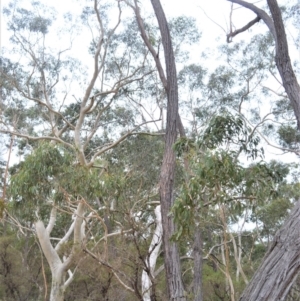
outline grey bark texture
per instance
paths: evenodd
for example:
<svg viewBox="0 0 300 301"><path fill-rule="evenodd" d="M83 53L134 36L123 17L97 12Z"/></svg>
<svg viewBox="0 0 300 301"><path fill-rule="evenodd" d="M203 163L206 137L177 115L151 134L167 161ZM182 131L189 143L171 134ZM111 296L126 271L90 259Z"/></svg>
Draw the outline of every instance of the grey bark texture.
<svg viewBox="0 0 300 301"><path fill-rule="evenodd" d="M175 142L177 137L178 105L178 96L177 75L174 55L169 28L163 9L159 0L151 0L152 5L157 18L161 34L165 57L167 81L167 118L165 142L165 149L160 177L160 196L162 216L163 232L164 259L168 291L168 300L173 301L186 301L185 294L181 276L180 259L177 244L170 240L175 231L175 225L172 217L170 211L174 201L174 185L176 158L172 147Z"/></svg>
<svg viewBox="0 0 300 301"><path fill-rule="evenodd" d="M282 83L289 98L291 102L295 115L297 122L298 129L300 129L300 87L293 69L289 55L288 46L285 30L282 18L280 9L276 0L267 0L268 5L271 11L272 17L268 15L265 11L257 7L253 4L245 1L239 0L227 0L227 1L238 4L253 11L259 18L263 20L268 27L275 40L276 51L275 58L276 64L282 80Z"/></svg>
<svg viewBox="0 0 300 301"><path fill-rule="evenodd" d="M300 88L290 60L287 40L284 26L282 18L280 9L276 0L268 0L268 5L271 12L274 24L275 29L276 51L275 59L277 67L282 79L283 85L288 96L290 100L297 120L298 129L300 129Z"/></svg>
<svg viewBox="0 0 300 301"><path fill-rule="evenodd" d="M298 274L300 267L300 199L293 209L289 217L281 228L276 234L273 242L265 256L262 263L254 275L251 281L244 291L240 301L284 301L294 281Z"/></svg>
<svg viewBox="0 0 300 301"><path fill-rule="evenodd" d="M300 270L300 199L295 205L291 213L281 228L277 233L271 246L264 258L262 263L254 275L251 281L244 291L240 301L284 301ZM300 88L290 60L287 39L280 9L276 0L267 0L268 5L272 16L270 16L265 12L252 4L241 0L226 0L238 4L251 10L265 22L273 36L275 41L276 50L275 61L282 80L283 85L292 105L297 122L298 128L300 130Z"/></svg>

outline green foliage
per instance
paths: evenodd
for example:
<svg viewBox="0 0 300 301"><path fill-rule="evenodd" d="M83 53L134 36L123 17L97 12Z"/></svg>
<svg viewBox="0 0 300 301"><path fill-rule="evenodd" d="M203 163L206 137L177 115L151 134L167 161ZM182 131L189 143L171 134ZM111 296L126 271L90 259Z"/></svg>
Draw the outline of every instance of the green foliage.
<svg viewBox="0 0 300 301"><path fill-rule="evenodd" d="M184 16L181 16L170 20L169 25L171 33L171 35L175 43L181 43L185 42L189 44L191 44L199 41L201 35L198 31L196 23L196 19Z"/></svg>
<svg viewBox="0 0 300 301"><path fill-rule="evenodd" d="M54 12L48 7L46 8L41 5L40 2L32 2L32 6L31 10L26 9L22 8L15 8L13 3L11 2L8 8L4 8L3 12L7 15L12 15L12 20L9 24L9 29L15 31L19 31L27 29L31 32L40 33L44 35L48 33L48 30L52 23L53 19L53 15L50 18L42 16L41 13L46 15L46 9L48 17L51 11L54 15Z"/></svg>
<svg viewBox="0 0 300 301"><path fill-rule="evenodd" d="M181 138L175 143L174 148L179 156L185 153L190 162L189 180L182 184L177 198L172 210L175 220L178 224L178 231L173 238L178 239L184 234L190 234L204 207L216 204L227 204L235 210L236 214L241 214L250 203L253 208L260 203L269 198L277 197L277 189L276 185L283 182L289 171L287 167L273 162L269 164L262 162L253 163L248 166L243 166L239 161L238 156L242 152L253 159L257 158L258 154L263 154L263 149L259 147L259 138L251 131L246 127L242 118L226 113L222 115L214 117L201 137L195 144L191 139ZM236 150L226 150L219 147L232 145L231 149L236 148Z"/></svg>
<svg viewBox="0 0 300 301"><path fill-rule="evenodd" d="M179 72L178 77L178 84L181 85L188 86L190 90L194 90L198 88L204 88L204 76L205 76L207 72L202 66L194 64L193 64L186 66Z"/></svg>
<svg viewBox="0 0 300 301"><path fill-rule="evenodd" d="M39 296L39 289L43 287L43 282L41 266L41 253L34 239L30 236L18 238L14 231L7 231L6 235L1 234L0 239L0 299L10 301L18 300L22 301L31 300L38 300Z"/></svg>
<svg viewBox="0 0 300 301"><path fill-rule="evenodd" d="M12 201L9 205L20 210L28 218L33 219L38 207L40 214L45 215L51 207L54 202L58 203L64 200L68 194L74 198L81 197L90 200L98 196L101 191L102 186L99 179L99 173L98 169L90 169L83 167L76 163L75 156L63 147L47 143L41 143L35 151L26 157L24 161L19 166L15 167L14 173L12 177L9 192Z"/></svg>
<svg viewBox="0 0 300 301"><path fill-rule="evenodd" d="M292 127L291 125L281 125L279 129L278 128L278 133L281 145L292 149L297 149L299 145L300 141L300 135L296 127Z"/></svg>
<svg viewBox="0 0 300 301"><path fill-rule="evenodd" d="M263 157L264 151L262 147L258 148L260 142L260 138L252 132L250 128L246 126L245 122L241 116L235 116L225 111L222 115L218 115L213 118L205 131L199 141L200 148L206 148L213 149L219 146L224 145L232 144L233 147L238 147L238 152L243 152L249 157L256 160L257 156Z"/></svg>
<svg viewBox="0 0 300 301"><path fill-rule="evenodd" d="M179 157L185 154L185 153L189 153L191 150L196 148L195 142L191 139L186 137L179 137L181 138L177 139L173 146L173 150L174 149L176 153Z"/></svg>
<svg viewBox="0 0 300 301"><path fill-rule="evenodd" d="M212 153L208 152L204 154L193 163L193 175L188 182L183 184L172 210L175 219L179 226L175 239L179 239L182 234L190 233L194 225L194 221L202 210L204 206L227 203L237 210L240 215L247 205L247 199L253 206L272 196L276 196L276 191L275 184L282 180L282 176L276 170L272 170L268 165L262 162L245 167L237 163L235 159L235 153L230 153L223 151L217 151Z"/></svg>

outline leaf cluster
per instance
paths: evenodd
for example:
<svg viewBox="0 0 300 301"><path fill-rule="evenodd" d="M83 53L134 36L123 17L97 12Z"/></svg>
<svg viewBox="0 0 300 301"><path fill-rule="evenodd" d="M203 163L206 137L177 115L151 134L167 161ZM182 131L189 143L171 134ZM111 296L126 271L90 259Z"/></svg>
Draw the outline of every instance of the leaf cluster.
<svg viewBox="0 0 300 301"><path fill-rule="evenodd" d="M277 193L277 185L283 182L285 177L289 171L281 166L277 166L273 163L268 164L262 161L245 166L239 161L239 154L243 152L252 159L256 159L258 154L263 155L263 149L259 147L259 139L250 129L246 127L243 118L226 113L222 115L214 117L211 122L197 142L186 138L178 140L174 146L175 150L180 157L184 154L190 161L189 179L181 187L177 198L172 210L175 219L179 226L175 238L178 239L185 233L190 233L195 221L201 216L204 208L218 204L228 204L237 214L241 214L244 209L250 203L254 207L258 204L269 198L276 197Z"/></svg>

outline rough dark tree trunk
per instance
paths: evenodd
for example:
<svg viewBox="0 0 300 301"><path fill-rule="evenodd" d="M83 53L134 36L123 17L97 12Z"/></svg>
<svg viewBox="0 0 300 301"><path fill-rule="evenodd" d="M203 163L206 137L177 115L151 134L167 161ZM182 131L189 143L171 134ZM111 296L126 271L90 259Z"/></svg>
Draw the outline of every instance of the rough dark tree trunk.
<svg viewBox="0 0 300 301"><path fill-rule="evenodd" d="M186 300L181 276L180 259L177 244L170 240L175 231L175 225L172 216L169 214L174 201L174 189L175 167L176 161L175 154L172 147L177 137L178 105L178 94L177 75L174 55L169 28L163 9L159 0L151 0L151 2L157 18L161 34L165 57L166 64L167 86L167 118L165 142L165 149L160 177L160 196L162 216L163 232L163 240L165 263L165 267L167 282L169 300L180 301Z"/></svg>
<svg viewBox="0 0 300 301"><path fill-rule="evenodd" d="M285 30L282 18L280 9L276 0L268 0L268 5L271 12L274 25L275 29L276 53L275 59L277 67L282 79L283 85L288 96L291 102L297 121L298 129L300 129L300 87L293 69L289 55L288 46Z"/></svg>
<svg viewBox="0 0 300 301"><path fill-rule="evenodd" d="M280 230L276 234L273 242L265 256L261 265L254 275L251 281L243 293L243 294L239 301L284 301L294 281L298 274L300 267L300 199L296 204L288 218Z"/></svg>
<svg viewBox="0 0 300 301"><path fill-rule="evenodd" d="M268 27L275 40L276 52L275 58L276 64L282 80L283 85L288 96L291 102L297 121L298 129L300 129L300 87L293 69L289 55L288 46L284 25L282 19L281 12L277 2L277 0L267 0L272 16L273 17L269 16L266 12L252 4L245 1L239 0L227 0L227 1L235 3L249 9L255 13L259 18L263 20ZM236 34L232 33L232 37ZM251 24L252 27L255 23Z"/></svg>
<svg viewBox="0 0 300 301"><path fill-rule="evenodd" d="M264 258L262 263L256 272L243 294L239 301L270 301L272 300L283 301L286 297L290 289L300 270L300 199L296 204L291 213L282 227L277 233L271 246ZM272 17L262 10L250 3L240 0L226 0L238 4L253 11L261 19L265 22L273 36L275 41L276 50L275 61L281 77L283 85L293 107L299 130L300 128L300 88L290 60L286 35L280 9L276 0L267 0Z"/></svg>

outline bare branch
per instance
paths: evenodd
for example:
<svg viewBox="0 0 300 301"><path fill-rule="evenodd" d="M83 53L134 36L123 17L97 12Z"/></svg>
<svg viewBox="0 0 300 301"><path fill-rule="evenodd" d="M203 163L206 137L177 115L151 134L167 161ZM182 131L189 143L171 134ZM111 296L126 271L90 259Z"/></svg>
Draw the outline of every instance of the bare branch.
<svg viewBox="0 0 300 301"><path fill-rule="evenodd" d="M228 34L227 35L227 43L228 43L232 42L232 38L240 33L241 33L247 30L255 24L261 20L262 19L258 16L253 20L248 23L248 24L241 28L236 30L233 33L232 31Z"/></svg>
<svg viewBox="0 0 300 301"><path fill-rule="evenodd" d="M223 30L226 34L226 31L221 25L216 22L211 18L210 18L204 10L200 7L200 8L208 19L216 25L222 29L222 32Z"/></svg>
<svg viewBox="0 0 300 301"><path fill-rule="evenodd" d="M67 146L72 149L74 149L73 145L69 143L68 143L61 139L57 137L49 136L40 136L38 137L32 136L9 130L0 129L0 133L8 134L17 136L18 137L27 139L33 141L43 140L54 141L58 142Z"/></svg>
<svg viewBox="0 0 300 301"><path fill-rule="evenodd" d="M100 258L90 251L88 249L84 248L83 251L88 254L99 263L107 268L111 271L122 286L127 290L133 293L135 292L134 289L133 289L127 285L123 282L118 274L118 273L122 275L122 276L126 276L124 274L114 268L108 263L101 260Z"/></svg>
<svg viewBox="0 0 300 301"><path fill-rule="evenodd" d="M165 89L167 89L167 80L161 63L158 54L152 45L146 32L144 26L142 18L140 14L140 9L138 5L137 0L134 0L135 6L131 5L129 1L125 1L133 10L135 14L137 22L141 35L142 38L145 44L152 55L156 64L157 69L162 83Z"/></svg>
<svg viewBox="0 0 300 301"><path fill-rule="evenodd" d="M253 4L242 0L225 0L227 1L238 4L254 12L259 18L263 20L268 27L276 42L277 45L277 40L274 23L271 17L263 10L259 8ZM253 22L255 20L254 18Z"/></svg>
<svg viewBox="0 0 300 301"><path fill-rule="evenodd" d="M57 211L57 209L53 206L50 213L50 217L49 222L46 228L46 230L48 233L50 235L52 231L56 221Z"/></svg>
<svg viewBox="0 0 300 301"><path fill-rule="evenodd" d="M95 153L90 161L87 165L89 167L91 167L94 163L95 159L102 154L111 149L122 142L129 136L135 134L136 134L135 131L142 126L146 124L159 121L160 120L156 120L152 121L147 121L140 124L119 138L119 139L105 147L101 148L98 152Z"/></svg>

